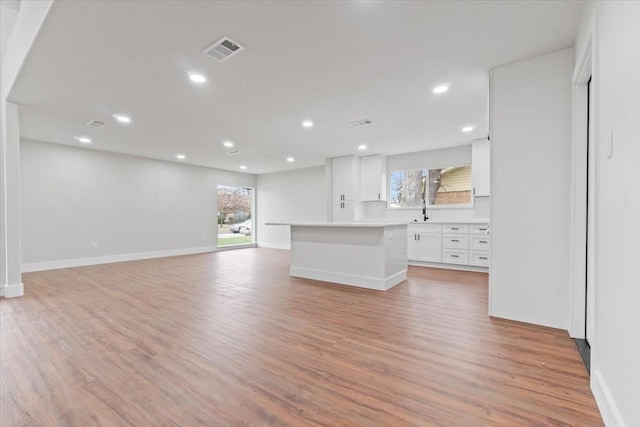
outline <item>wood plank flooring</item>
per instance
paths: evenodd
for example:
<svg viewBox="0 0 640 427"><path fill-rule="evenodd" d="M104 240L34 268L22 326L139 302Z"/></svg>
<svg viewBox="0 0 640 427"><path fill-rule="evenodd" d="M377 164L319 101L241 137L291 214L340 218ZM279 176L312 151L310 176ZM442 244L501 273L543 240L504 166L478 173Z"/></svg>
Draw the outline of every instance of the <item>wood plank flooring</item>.
<svg viewBox="0 0 640 427"><path fill-rule="evenodd" d="M487 317L487 274L410 267L408 280L385 293L293 278L288 276L289 252L254 248L239 250L24 274L25 297L0 301L1 319L0 340L0 426L13 426L377 426L597 426L602 424L578 351L566 332Z"/></svg>

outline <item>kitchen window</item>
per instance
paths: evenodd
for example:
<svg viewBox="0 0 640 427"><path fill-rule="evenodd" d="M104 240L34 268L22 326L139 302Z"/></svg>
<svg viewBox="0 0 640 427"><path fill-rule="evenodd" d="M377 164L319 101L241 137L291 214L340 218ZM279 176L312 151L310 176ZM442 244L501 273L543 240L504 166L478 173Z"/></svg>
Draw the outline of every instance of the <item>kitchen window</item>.
<svg viewBox="0 0 640 427"><path fill-rule="evenodd" d="M389 175L389 189L388 208L394 209L411 208L422 208L424 203L427 208L450 207L472 207L472 184L471 165L464 165L441 168L427 168L392 171Z"/></svg>

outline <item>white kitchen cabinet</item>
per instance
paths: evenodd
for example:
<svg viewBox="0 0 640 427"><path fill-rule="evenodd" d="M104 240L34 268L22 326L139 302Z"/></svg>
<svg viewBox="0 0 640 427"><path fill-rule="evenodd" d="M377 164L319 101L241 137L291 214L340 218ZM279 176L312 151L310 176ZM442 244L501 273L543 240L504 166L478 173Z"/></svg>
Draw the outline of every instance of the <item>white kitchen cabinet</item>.
<svg viewBox="0 0 640 427"><path fill-rule="evenodd" d="M353 156L349 156L331 159L332 219L335 222L346 222L361 221L365 212L359 199L360 193L360 158Z"/></svg>
<svg viewBox="0 0 640 427"><path fill-rule="evenodd" d="M443 247L450 249L468 249L469 245L468 240L468 236L461 234L444 234L443 237Z"/></svg>
<svg viewBox="0 0 640 427"><path fill-rule="evenodd" d="M332 158L331 172L332 180L332 199L334 202L347 201L352 201L356 200L356 191L359 187L359 158L354 156Z"/></svg>
<svg viewBox="0 0 640 427"><path fill-rule="evenodd" d="M360 195L361 201L386 201L387 188L386 165L386 157L382 155L373 155L360 158Z"/></svg>
<svg viewBox="0 0 640 427"><path fill-rule="evenodd" d="M333 202L332 209L332 214L333 222L350 222L354 221L355 212L354 209L354 203L351 201L344 201L342 202Z"/></svg>
<svg viewBox="0 0 640 427"><path fill-rule="evenodd" d="M416 261L437 262L441 262L442 252L442 241L441 226L438 224L409 224L408 229L407 243L408 247L408 259Z"/></svg>
<svg viewBox="0 0 640 427"><path fill-rule="evenodd" d="M442 262L450 264L459 264L463 265L468 264L468 250L456 249L444 249L442 255Z"/></svg>
<svg viewBox="0 0 640 427"><path fill-rule="evenodd" d="M464 266L481 267L489 267L490 261L490 237L488 233L489 227L486 223L482 224L448 223L441 224L425 223L410 223L407 229L408 260L420 266L420 262L438 263L442 266L449 265L453 268L465 269ZM437 265L427 264L432 267Z"/></svg>
<svg viewBox="0 0 640 427"><path fill-rule="evenodd" d="M466 224L446 224L442 225L442 232L446 234L467 234L468 232L469 226Z"/></svg>
<svg viewBox="0 0 640 427"><path fill-rule="evenodd" d="M489 251L477 251L469 250L469 265L485 267L489 267L490 255Z"/></svg>
<svg viewBox="0 0 640 427"><path fill-rule="evenodd" d="M473 195L477 197L480 196L490 196L490 144L489 140L480 140L472 142L472 169Z"/></svg>

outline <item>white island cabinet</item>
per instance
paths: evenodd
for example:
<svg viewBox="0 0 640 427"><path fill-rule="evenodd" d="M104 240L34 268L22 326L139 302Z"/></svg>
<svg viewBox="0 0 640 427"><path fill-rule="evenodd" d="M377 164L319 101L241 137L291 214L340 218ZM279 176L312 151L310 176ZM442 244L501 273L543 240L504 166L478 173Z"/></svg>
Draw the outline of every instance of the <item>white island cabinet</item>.
<svg viewBox="0 0 640 427"><path fill-rule="evenodd" d="M385 291L405 280L407 272L407 224L403 222L394 223L352 222L309 222L305 223L267 223L266 225L287 225L291 227L291 258L290 275L293 276L365 288Z"/></svg>

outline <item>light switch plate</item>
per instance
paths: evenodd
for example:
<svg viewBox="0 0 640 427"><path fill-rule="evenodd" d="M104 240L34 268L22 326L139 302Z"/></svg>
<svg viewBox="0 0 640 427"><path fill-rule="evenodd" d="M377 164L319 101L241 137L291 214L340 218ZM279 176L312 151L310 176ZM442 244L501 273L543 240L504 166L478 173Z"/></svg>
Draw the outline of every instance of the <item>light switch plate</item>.
<svg viewBox="0 0 640 427"><path fill-rule="evenodd" d="M612 158L613 152L613 130L611 130L609 135L607 137L605 147L605 155L607 159L608 159Z"/></svg>

